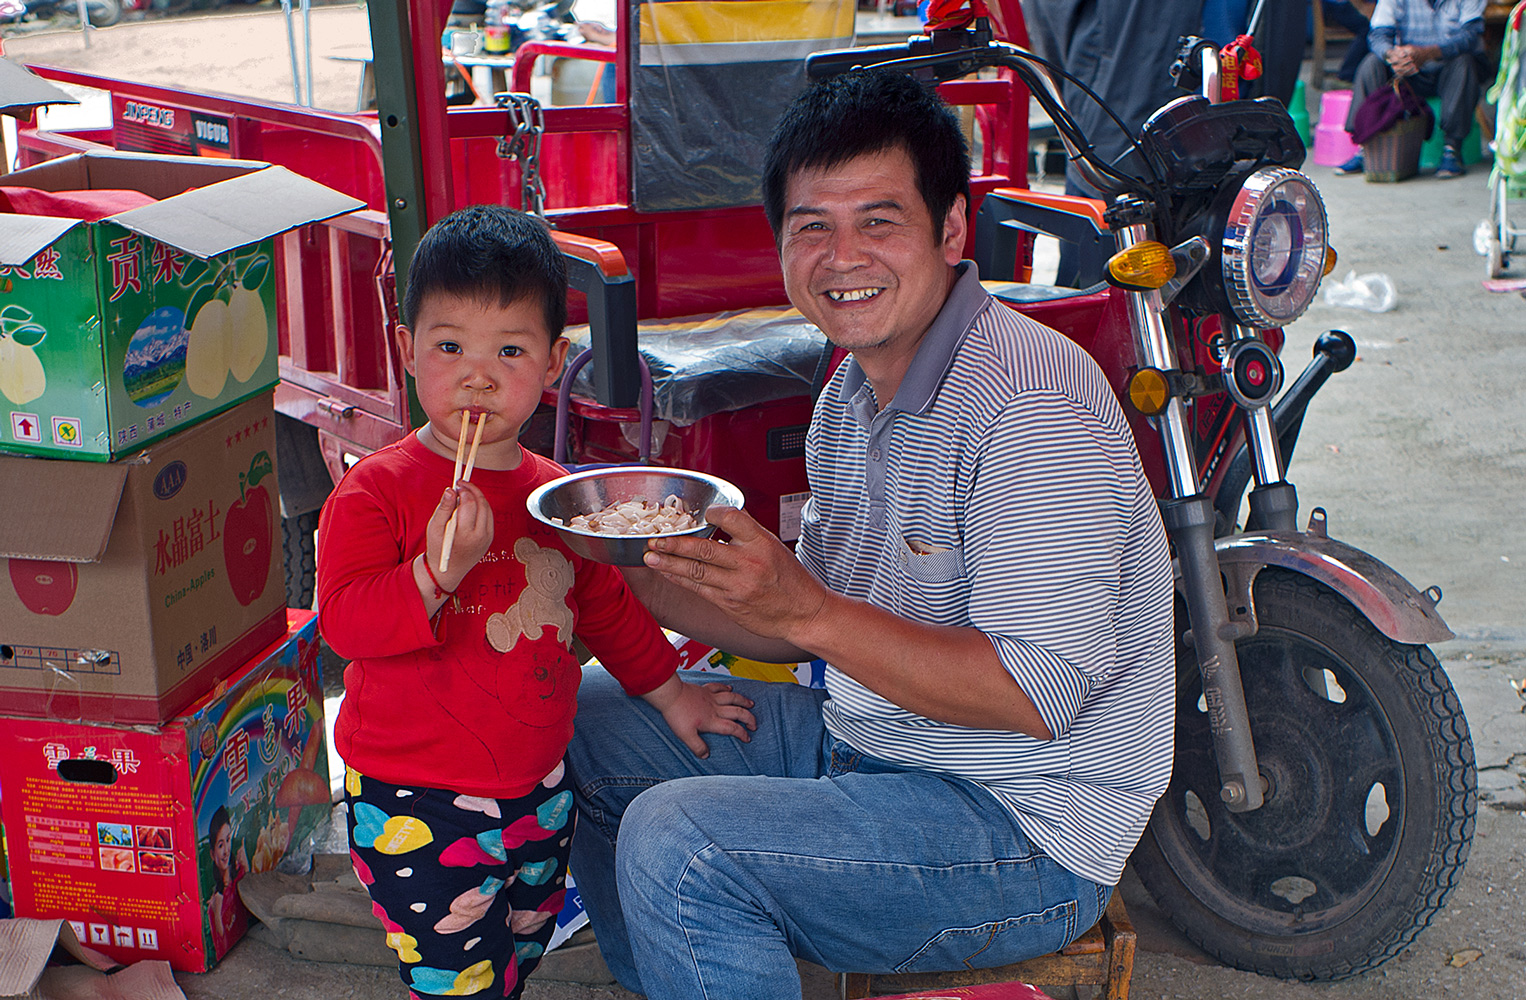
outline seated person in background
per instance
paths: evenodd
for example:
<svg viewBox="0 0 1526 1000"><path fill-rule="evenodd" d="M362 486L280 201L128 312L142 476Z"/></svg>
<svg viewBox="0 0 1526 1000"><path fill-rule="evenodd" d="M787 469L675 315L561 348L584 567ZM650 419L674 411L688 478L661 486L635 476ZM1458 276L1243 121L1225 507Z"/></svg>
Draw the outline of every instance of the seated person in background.
<svg viewBox="0 0 1526 1000"><path fill-rule="evenodd" d="M1466 171L1459 151L1473 124L1474 110L1480 96L1480 68L1485 0L1379 0L1371 19L1368 41L1370 51L1358 67L1345 129L1353 132L1362 102L1370 94L1396 77L1407 81L1421 99L1440 96L1440 123L1445 146L1435 176L1445 179L1462 176ZM1335 170L1339 174L1361 173L1366 165L1360 152Z"/></svg>

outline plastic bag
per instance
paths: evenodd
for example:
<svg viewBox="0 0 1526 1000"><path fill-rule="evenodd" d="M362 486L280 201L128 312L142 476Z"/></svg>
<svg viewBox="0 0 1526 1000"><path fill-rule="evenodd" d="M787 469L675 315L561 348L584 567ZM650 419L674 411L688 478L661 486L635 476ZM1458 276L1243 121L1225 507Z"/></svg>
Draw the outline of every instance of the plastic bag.
<svg viewBox="0 0 1526 1000"><path fill-rule="evenodd" d="M1324 296L1326 304L1331 306L1357 308L1377 313L1385 312L1393 309L1397 302L1397 290L1391 278L1384 273L1371 273L1358 275L1352 269L1343 281L1325 285Z"/></svg>
<svg viewBox="0 0 1526 1000"><path fill-rule="evenodd" d="M1479 256L1486 257L1490 255L1491 249L1490 243L1495 236L1495 226L1490 220L1486 219L1480 221L1475 228L1473 235L1473 243L1475 251Z"/></svg>

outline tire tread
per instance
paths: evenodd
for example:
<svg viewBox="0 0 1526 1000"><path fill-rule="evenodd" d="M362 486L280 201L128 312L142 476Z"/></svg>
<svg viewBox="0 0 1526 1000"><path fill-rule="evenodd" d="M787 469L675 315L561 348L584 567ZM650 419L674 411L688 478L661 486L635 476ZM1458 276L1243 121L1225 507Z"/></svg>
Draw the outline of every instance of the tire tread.
<svg viewBox="0 0 1526 1000"><path fill-rule="evenodd" d="M1150 864L1134 865L1148 889L1175 924L1197 946L1230 966L1280 978L1310 980L1343 980L1372 970L1405 951L1434 918L1458 883L1470 850L1477 805L1476 768L1472 743L1462 706L1439 660L1428 647L1398 643L1382 635L1355 607L1319 582L1285 571L1266 569L1256 579L1257 606L1270 597L1298 606L1310 601L1337 608L1356 630L1368 632L1370 640L1387 644L1383 657L1408 695L1436 753L1443 820L1435 831L1428 860L1407 918L1390 925L1360 953L1322 962L1306 957L1272 962L1246 948L1227 947L1225 940L1201 933L1171 908L1169 887L1150 884L1163 876L1185 889L1173 873L1150 871ZM1241 942L1249 935L1235 932L1231 940ZM1171 866L1162 859L1158 862L1163 871Z"/></svg>

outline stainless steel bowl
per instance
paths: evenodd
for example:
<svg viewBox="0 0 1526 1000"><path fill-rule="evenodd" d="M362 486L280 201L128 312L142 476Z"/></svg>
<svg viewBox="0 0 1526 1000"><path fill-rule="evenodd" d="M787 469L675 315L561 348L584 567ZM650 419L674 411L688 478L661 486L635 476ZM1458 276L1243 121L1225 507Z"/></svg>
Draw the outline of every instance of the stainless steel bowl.
<svg viewBox="0 0 1526 1000"><path fill-rule="evenodd" d="M640 566L649 538L681 536L707 537L715 528L704 521L704 513L713 503L740 508L745 500L739 488L721 478L693 471L652 466L628 466L584 470L542 485L530 495L526 503L532 516L556 531L574 552L598 562L620 566ZM574 529L560 524L556 519L566 520L602 510L614 503L642 499L661 504L670 495L678 496L687 509L701 517L701 526L665 536L605 534Z"/></svg>

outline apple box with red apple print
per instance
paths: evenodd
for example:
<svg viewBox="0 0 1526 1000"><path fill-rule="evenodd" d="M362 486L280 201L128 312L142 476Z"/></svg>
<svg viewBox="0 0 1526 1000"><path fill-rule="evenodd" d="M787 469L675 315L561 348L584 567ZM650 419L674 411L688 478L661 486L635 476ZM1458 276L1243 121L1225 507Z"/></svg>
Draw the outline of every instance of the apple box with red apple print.
<svg viewBox="0 0 1526 1000"><path fill-rule="evenodd" d="M0 482L5 482L6 510L0 525L0 558L8 564L0 580L0 703L7 714L156 725L174 716L283 633L285 593L280 550L272 393L268 391L202 423L193 426L119 462L99 463L0 455Z"/></svg>
<svg viewBox="0 0 1526 1000"><path fill-rule="evenodd" d="M125 964L147 959L163 960L186 972L206 971L241 937L249 922L236 888L241 878L269 870L294 851L308 849L313 831L328 818L331 799L316 621L311 611L285 613L282 636L244 662L225 682L163 726L151 727L0 717L0 814L8 834L16 916L68 920L80 941Z"/></svg>

